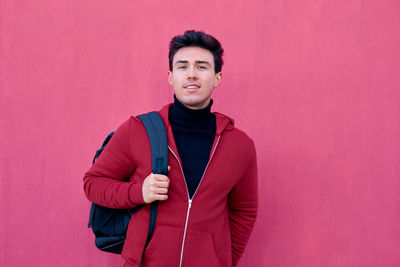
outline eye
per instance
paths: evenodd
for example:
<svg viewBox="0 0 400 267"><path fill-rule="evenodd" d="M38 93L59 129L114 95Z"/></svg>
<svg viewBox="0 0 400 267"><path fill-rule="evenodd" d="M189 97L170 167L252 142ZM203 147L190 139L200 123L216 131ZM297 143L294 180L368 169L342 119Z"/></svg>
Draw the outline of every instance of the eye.
<svg viewBox="0 0 400 267"><path fill-rule="evenodd" d="M197 67L201 70L203 70L208 69L204 66L199 66Z"/></svg>
<svg viewBox="0 0 400 267"><path fill-rule="evenodd" d="M186 66L184 65L180 66L178 66L179 71L180 70L182 70L186 69Z"/></svg>

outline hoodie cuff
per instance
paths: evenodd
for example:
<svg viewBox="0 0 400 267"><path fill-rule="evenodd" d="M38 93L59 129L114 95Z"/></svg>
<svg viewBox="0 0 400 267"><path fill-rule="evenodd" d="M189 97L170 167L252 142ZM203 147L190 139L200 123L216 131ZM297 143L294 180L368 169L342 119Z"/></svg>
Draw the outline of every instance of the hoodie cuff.
<svg viewBox="0 0 400 267"><path fill-rule="evenodd" d="M131 182L131 184L129 190L129 199L130 203L134 206L139 206L137 205L145 204L143 197L142 187L143 185L144 184L140 183Z"/></svg>

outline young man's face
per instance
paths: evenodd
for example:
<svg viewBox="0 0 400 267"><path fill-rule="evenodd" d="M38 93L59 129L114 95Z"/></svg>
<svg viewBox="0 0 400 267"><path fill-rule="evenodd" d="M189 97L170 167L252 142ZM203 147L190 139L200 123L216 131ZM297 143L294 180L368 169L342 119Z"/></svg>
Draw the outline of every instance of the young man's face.
<svg viewBox="0 0 400 267"><path fill-rule="evenodd" d="M212 54L209 50L198 47L183 47L178 50L173 57L172 66L172 71L169 71L168 76L169 84L173 87L175 94L179 101L187 107L193 109L200 109L208 106L214 88L220 84L222 76L221 72L215 74L214 65L214 59Z"/></svg>

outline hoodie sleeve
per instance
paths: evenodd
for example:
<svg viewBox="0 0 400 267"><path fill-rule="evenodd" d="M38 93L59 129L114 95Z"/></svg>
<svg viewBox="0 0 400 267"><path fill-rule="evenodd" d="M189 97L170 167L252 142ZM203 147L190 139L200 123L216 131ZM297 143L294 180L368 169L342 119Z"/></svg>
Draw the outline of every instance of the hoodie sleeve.
<svg viewBox="0 0 400 267"><path fill-rule="evenodd" d="M229 196L229 217L231 233L232 247L232 266L236 266L240 258L243 253L253 228L256 219L258 207L258 189L257 166L256 153L253 141L252 144L249 162L242 177L235 187L234 187Z"/></svg>
<svg viewBox="0 0 400 267"><path fill-rule="evenodd" d="M131 119L129 119L118 128L100 156L84 176L83 180L85 193L88 199L93 202L102 206L118 209L131 208L144 203L142 192L142 184L134 182L130 182L129 178L133 173L135 169L135 163L132 157L129 139L130 135Z"/></svg>

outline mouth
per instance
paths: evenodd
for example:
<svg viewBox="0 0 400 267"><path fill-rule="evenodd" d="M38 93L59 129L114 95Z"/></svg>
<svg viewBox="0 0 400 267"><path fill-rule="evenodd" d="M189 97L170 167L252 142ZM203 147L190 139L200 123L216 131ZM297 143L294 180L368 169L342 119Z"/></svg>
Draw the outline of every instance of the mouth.
<svg viewBox="0 0 400 267"><path fill-rule="evenodd" d="M191 83L189 84L185 84L183 87L186 89L199 89L200 87L200 85L199 84Z"/></svg>

